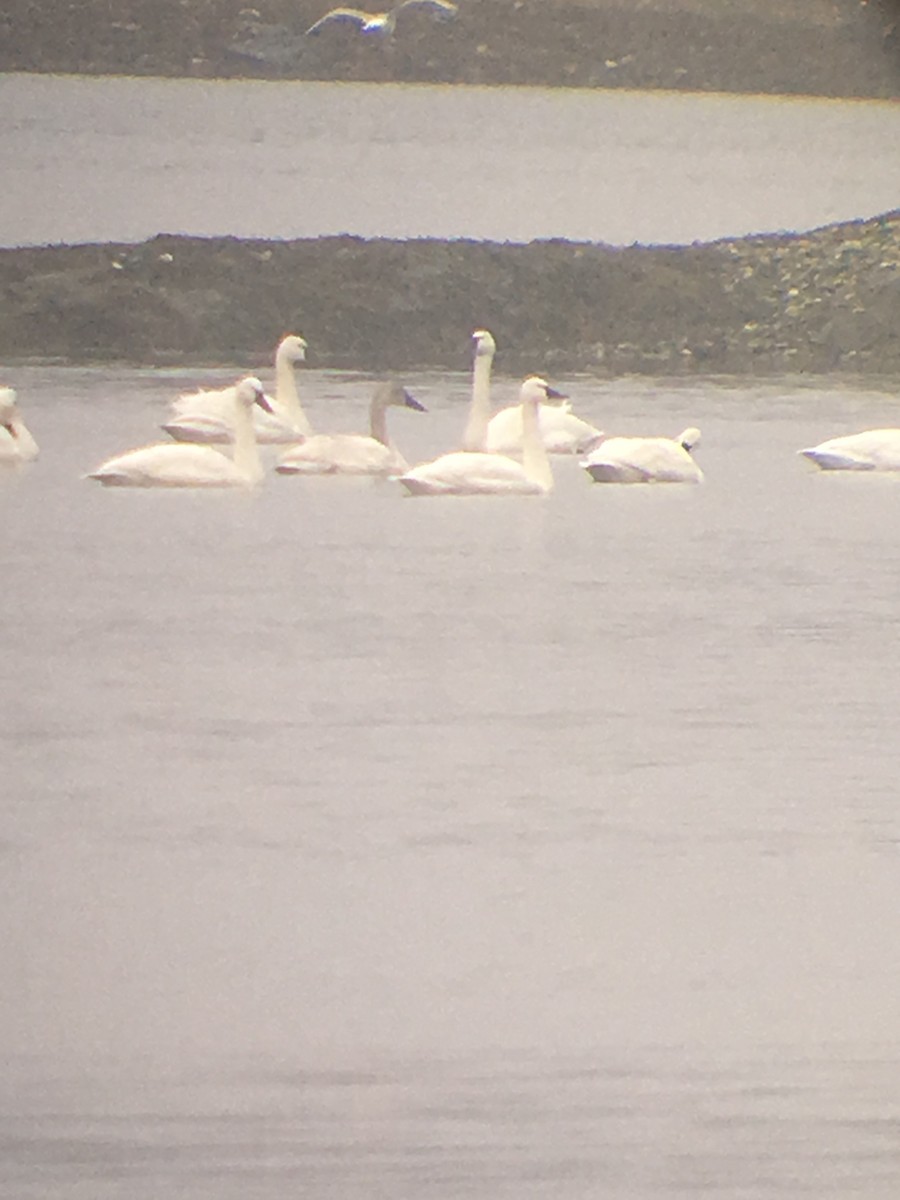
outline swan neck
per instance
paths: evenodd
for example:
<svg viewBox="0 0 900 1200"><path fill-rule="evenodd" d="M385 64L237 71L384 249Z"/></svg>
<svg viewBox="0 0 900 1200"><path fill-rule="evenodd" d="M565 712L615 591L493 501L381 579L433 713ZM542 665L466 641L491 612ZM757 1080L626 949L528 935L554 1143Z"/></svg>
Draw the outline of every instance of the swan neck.
<svg viewBox="0 0 900 1200"><path fill-rule="evenodd" d="M487 447L487 436L490 417L490 384L492 361L492 354L476 355L473 370L472 394L468 419L463 440L463 448L467 451L485 451Z"/></svg>
<svg viewBox="0 0 900 1200"><path fill-rule="evenodd" d="M280 351L276 355L275 369L276 387L276 403L292 425L305 436L311 435L312 431L310 423L301 405L297 385L294 365L288 355Z"/></svg>
<svg viewBox="0 0 900 1200"><path fill-rule="evenodd" d="M372 438L384 445L389 446L387 426L386 406L376 397L371 401L370 412L370 431Z"/></svg>
<svg viewBox="0 0 900 1200"><path fill-rule="evenodd" d="M538 402L534 400L527 400L522 403L522 417L523 435L522 439L523 459L523 468L528 478L546 490L551 490L553 483L552 472L547 452L540 431Z"/></svg>
<svg viewBox="0 0 900 1200"><path fill-rule="evenodd" d="M234 425L233 459L237 470L248 479L256 481L262 479L263 471L254 429L252 408L236 400Z"/></svg>

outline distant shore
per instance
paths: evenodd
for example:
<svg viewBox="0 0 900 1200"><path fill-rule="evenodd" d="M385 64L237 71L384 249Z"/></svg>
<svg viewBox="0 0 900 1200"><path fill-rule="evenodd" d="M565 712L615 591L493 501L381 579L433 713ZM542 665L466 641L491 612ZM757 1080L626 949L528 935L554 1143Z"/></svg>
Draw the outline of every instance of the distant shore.
<svg viewBox="0 0 900 1200"><path fill-rule="evenodd" d="M137 245L84 245L0 250L0 357L6 362L205 364L266 361L282 332L297 331L308 339L312 365L349 369L462 368L473 328L489 327L503 348L504 369L519 371L662 374L828 372L900 375L900 210L871 220L838 224L804 234L756 236L683 247L612 247L555 240L518 245L463 241L393 241L338 237L290 241L208 239L163 235Z"/></svg>
<svg viewBox="0 0 900 1200"><path fill-rule="evenodd" d="M887 98L900 96L900 34L895 0L460 0L457 19L444 24L422 9L404 11L389 45L376 45L346 26L331 27L319 37L303 38L304 30L332 6L327 0L130 0L81 0L76 4L36 4L31 0L7 0L0 15L0 71L21 71L210 77L233 77L696 90ZM363 1L362 8L378 9L382 0Z"/></svg>

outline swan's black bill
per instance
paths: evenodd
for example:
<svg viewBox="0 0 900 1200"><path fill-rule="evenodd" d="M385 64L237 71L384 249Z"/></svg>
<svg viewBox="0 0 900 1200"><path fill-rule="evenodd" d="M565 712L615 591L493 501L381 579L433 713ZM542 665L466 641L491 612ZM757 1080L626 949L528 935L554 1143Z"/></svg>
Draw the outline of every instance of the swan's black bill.
<svg viewBox="0 0 900 1200"><path fill-rule="evenodd" d="M275 413L267 396L262 392L257 392L255 398L255 403L266 412L270 414Z"/></svg>
<svg viewBox="0 0 900 1200"><path fill-rule="evenodd" d="M427 412L427 408L417 400L408 392L404 389L403 393L405 406L406 406L417 411Z"/></svg>
<svg viewBox="0 0 900 1200"><path fill-rule="evenodd" d="M568 398L568 394L562 392L550 386L546 386L546 397L549 399L557 399L562 400Z"/></svg>

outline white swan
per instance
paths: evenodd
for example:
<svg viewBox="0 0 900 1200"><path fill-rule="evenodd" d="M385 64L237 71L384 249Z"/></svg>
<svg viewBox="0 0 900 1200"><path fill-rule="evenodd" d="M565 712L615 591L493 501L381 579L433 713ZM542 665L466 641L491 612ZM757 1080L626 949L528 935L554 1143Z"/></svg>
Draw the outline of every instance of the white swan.
<svg viewBox="0 0 900 1200"><path fill-rule="evenodd" d="M554 483L550 463L538 430L538 411L541 401L563 397L540 377L532 376L523 382L520 393L523 421L522 461L482 451L463 451L451 453L412 469L400 477L400 481L412 495L473 494L542 494L550 491Z"/></svg>
<svg viewBox="0 0 900 1200"><path fill-rule="evenodd" d="M591 452L582 465L596 483L672 483L683 482L700 483L703 478L702 472L692 458L689 451L700 441L700 430L690 427L675 439L660 437L613 437L602 440Z"/></svg>
<svg viewBox="0 0 900 1200"><path fill-rule="evenodd" d="M548 452L556 454L579 454L590 450L603 435L603 431L573 414L569 401L558 404L540 406L539 425L541 437ZM522 429L521 408L517 405L502 409L491 419L488 429L487 447L488 451L511 454L519 452L521 448Z"/></svg>
<svg viewBox="0 0 900 1200"><path fill-rule="evenodd" d="M386 381L377 386L370 405L370 434L326 434L314 435L284 453L275 469L281 474L346 474L383 475L400 474L408 469L407 462L391 443L387 431L386 409L390 406L406 407L419 411L427 410L396 381Z"/></svg>
<svg viewBox="0 0 900 1200"><path fill-rule="evenodd" d="M262 480L263 472L255 436L252 414L254 403L268 411L269 404L259 380L254 377L245 377L233 388L233 459L211 447L191 444L163 443L143 447L109 459L87 476L106 486L155 487L222 487L253 486Z"/></svg>
<svg viewBox="0 0 900 1200"><path fill-rule="evenodd" d="M477 385L484 389L484 401L478 412L485 414L485 428L481 441L476 445L466 445L466 449L479 449L507 455L520 454L522 446L522 408L520 404L508 406L490 418L490 382L491 368L496 346L493 336L487 330L476 330L472 336L476 343L475 374L482 373ZM548 452L562 454L583 453L591 448L603 432L572 414L569 401L556 404L541 404L539 411L539 427L541 437Z"/></svg>
<svg viewBox="0 0 900 1200"><path fill-rule="evenodd" d="M823 470L890 471L900 471L900 428L884 428L871 430L827 440L814 447L800 450L799 454L809 459Z"/></svg>
<svg viewBox="0 0 900 1200"><path fill-rule="evenodd" d="M311 426L300 402L294 371L296 364L305 361L307 344L301 336L287 335L280 341L275 354L275 397L267 396L271 411L253 410L257 442L269 444L295 443L311 434ZM161 427L177 441L207 444L222 444L232 441L232 420L234 411L234 386L188 393L175 399L170 406L175 416Z"/></svg>
<svg viewBox="0 0 900 1200"><path fill-rule="evenodd" d="M0 387L0 464L17 464L34 460L38 455L38 445L20 416L14 389L10 387Z"/></svg>
<svg viewBox="0 0 900 1200"><path fill-rule="evenodd" d="M473 332L472 337L475 344L474 352L471 396L467 420L462 440L463 450L473 452L485 452L487 448L487 439L490 416L490 385L492 364L497 345L489 331L479 329Z"/></svg>
<svg viewBox="0 0 900 1200"><path fill-rule="evenodd" d="M405 9L419 7L431 9L435 17L445 21L457 16L458 5L450 0L403 0L400 4L387 11L374 13L350 7L338 7L331 10L306 30L306 36L319 34L323 28L331 24L353 24L363 34L379 38L390 38L394 32L398 14Z"/></svg>

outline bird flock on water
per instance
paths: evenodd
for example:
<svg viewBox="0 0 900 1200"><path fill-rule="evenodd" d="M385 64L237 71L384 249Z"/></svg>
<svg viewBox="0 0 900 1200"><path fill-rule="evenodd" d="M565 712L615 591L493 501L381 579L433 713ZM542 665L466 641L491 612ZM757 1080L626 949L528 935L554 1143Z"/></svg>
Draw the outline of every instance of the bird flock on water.
<svg viewBox="0 0 900 1200"><path fill-rule="evenodd" d="M368 433L315 432L300 401L295 370L306 358L307 342L297 334L285 335L276 348L274 396L266 393L259 378L249 374L228 387L185 393L172 400L170 418L161 426L170 438L113 456L85 476L107 487L164 487L168 488L255 487L267 475L258 447L263 443L280 447L274 469L279 475L378 476L394 480L409 495L547 494L553 489L552 455L576 456L589 479L602 484L699 483L705 478L692 453L700 439L700 430L691 426L675 437L611 436L574 413L569 398L540 376L531 375L521 383L518 404L491 412L491 375L496 343L489 330L475 330L471 398L459 445L432 460L410 466L388 435L387 414L389 407L425 412L424 406L396 379L377 383L369 407ZM833 438L797 452L824 471L900 471L900 428L881 428ZM38 457L38 446L21 415L14 389L0 386L0 466L28 464Z"/></svg>

